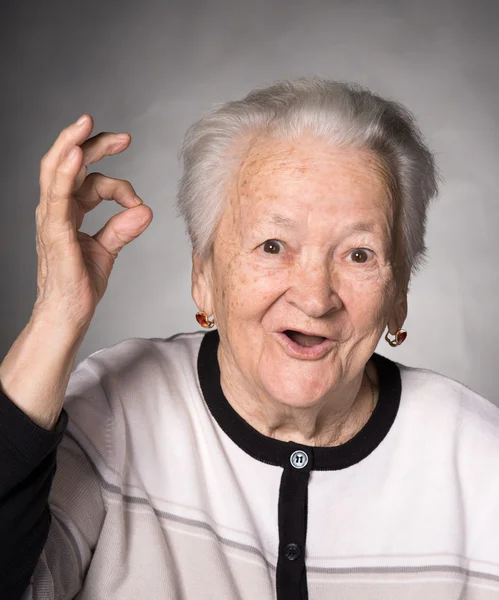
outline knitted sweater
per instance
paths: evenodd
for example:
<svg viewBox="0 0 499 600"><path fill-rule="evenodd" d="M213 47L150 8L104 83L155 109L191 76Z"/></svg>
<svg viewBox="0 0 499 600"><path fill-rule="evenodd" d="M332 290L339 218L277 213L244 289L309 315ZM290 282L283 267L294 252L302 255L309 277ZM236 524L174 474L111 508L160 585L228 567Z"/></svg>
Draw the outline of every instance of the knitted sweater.
<svg viewBox="0 0 499 600"><path fill-rule="evenodd" d="M242 419L223 396L217 359L218 333L180 334L168 339L129 339L90 355L73 370L60 419L52 432L39 427L3 394L0 402L0 598L106 600L380 600L497 600L499 596L499 409L463 385L431 371L404 366L375 353L372 357L381 383L378 403L368 422L351 440L337 447L314 447L264 436Z"/></svg>

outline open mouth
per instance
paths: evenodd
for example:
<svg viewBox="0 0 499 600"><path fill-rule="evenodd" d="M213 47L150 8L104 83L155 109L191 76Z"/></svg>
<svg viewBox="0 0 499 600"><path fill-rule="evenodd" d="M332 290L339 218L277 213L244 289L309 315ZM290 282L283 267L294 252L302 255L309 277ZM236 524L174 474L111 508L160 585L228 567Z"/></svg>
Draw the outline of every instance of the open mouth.
<svg viewBox="0 0 499 600"><path fill-rule="evenodd" d="M282 332L293 341L301 346L308 347L315 346L322 343L326 338L321 336L317 336L309 335L296 331L292 330L286 330Z"/></svg>

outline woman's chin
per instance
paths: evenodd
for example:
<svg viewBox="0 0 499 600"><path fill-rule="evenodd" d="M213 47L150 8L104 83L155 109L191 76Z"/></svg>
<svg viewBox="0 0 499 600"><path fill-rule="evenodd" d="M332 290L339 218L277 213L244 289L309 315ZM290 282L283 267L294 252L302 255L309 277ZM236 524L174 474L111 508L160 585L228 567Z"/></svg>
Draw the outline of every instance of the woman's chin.
<svg viewBox="0 0 499 600"><path fill-rule="evenodd" d="M287 355L278 344L273 344L272 347L267 347L267 351L263 353L259 366L259 379L270 395L288 405L305 407L310 406L324 397L336 386L341 378L341 362L334 349L320 360L300 360Z"/></svg>
<svg viewBox="0 0 499 600"><path fill-rule="evenodd" d="M321 373L319 369L316 373L306 373L294 372L286 369L282 370L270 368L261 374L261 382L269 395L270 396L284 405L297 408L307 408L313 406L327 396L330 391L335 387L335 381L331 376L331 372L325 373Z"/></svg>

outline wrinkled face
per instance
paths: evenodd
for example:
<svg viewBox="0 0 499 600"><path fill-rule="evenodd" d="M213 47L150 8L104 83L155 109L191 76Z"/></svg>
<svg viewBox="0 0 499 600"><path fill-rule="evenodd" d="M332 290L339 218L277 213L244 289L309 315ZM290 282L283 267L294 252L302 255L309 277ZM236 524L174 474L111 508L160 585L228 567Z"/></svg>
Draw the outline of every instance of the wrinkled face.
<svg viewBox="0 0 499 600"><path fill-rule="evenodd" d="M397 298L391 263L394 213L379 163L371 153L354 149L332 149L316 139L304 138L297 142L257 141L248 152L230 191L229 200L217 231L211 260L200 267L204 284L195 298L199 307L214 315L220 336L219 358L224 366L249 389L295 407L305 407L327 398L328 394L347 385L362 372L384 329Z"/></svg>

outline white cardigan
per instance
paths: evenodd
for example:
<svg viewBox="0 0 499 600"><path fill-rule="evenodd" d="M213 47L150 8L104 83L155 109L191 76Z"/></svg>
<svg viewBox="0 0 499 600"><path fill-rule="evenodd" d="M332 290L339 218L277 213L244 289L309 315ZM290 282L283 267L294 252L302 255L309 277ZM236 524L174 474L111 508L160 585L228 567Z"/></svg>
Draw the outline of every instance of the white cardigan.
<svg viewBox="0 0 499 600"><path fill-rule="evenodd" d="M24 599L75 598L82 600L295 600L459 600L490 600L499 598L499 409L461 384L432 371L410 368L373 354L380 378L380 398L371 419L353 439L337 448L315 448L264 437L242 420L222 396L216 354L218 333L180 334L169 339L129 339L97 352L81 362L71 376L65 403L70 422L57 454L57 469L50 497L52 521L49 537Z"/></svg>

